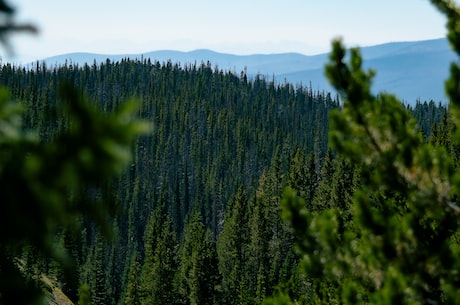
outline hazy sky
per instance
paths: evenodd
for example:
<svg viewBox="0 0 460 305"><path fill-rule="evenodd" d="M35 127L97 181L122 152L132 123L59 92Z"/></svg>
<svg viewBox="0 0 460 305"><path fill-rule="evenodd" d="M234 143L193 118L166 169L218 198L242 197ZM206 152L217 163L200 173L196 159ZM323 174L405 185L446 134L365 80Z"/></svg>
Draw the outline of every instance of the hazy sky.
<svg viewBox="0 0 460 305"><path fill-rule="evenodd" d="M25 35L14 37L13 42L18 57L36 59L71 52L83 51L110 54L141 53L162 49L189 50L207 48L212 50L239 54L293 52L312 54L329 51L330 40L341 35L347 45L372 45L386 42L419 40L443 37L445 33L445 18L426 0L161 0L77 0L9 0L17 9L17 20L34 22L39 28L41 33L36 37Z"/></svg>

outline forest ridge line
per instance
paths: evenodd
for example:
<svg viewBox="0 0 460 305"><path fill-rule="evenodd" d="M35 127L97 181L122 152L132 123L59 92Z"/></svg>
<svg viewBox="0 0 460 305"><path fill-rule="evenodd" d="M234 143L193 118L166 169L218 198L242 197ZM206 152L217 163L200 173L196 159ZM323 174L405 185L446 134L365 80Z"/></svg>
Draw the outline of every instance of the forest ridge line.
<svg viewBox="0 0 460 305"><path fill-rule="evenodd" d="M111 61L119 61L124 58L137 59L149 59L153 61L178 63L183 66L196 63L209 62L213 67L237 73L244 71L250 76L262 75L281 83L286 81L294 84L311 85L316 90L330 92L334 92L324 75L324 66L328 58L328 53L313 55L306 55L298 53L259 54L245 55L239 55L217 52L205 49L189 51L161 50L136 54L120 54L112 55L80 52L64 54L46 58L42 60L48 67L70 63L80 65L105 62L108 58ZM384 91L396 94L405 102L412 105L418 100L424 101L447 102L444 90L444 81L448 75L448 64L454 59L454 55L445 38L407 42L395 42L363 47L361 49L366 69L371 68L377 71L374 87L375 93Z"/></svg>

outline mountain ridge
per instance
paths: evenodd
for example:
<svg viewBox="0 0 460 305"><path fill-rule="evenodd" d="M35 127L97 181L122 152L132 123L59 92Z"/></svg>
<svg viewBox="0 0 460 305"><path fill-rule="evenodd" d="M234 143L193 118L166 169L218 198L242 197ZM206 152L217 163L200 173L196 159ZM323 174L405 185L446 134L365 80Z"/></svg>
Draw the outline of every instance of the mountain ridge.
<svg viewBox="0 0 460 305"><path fill-rule="evenodd" d="M79 65L101 63L107 60L114 61L119 61L123 59L148 59L162 63L170 61L175 64L184 66L209 62L212 66L227 71L238 73L244 71L251 77L262 75L269 78L273 78L278 82L286 81L295 84L311 84L316 89L334 92L324 75L324 66L328 58L328 53L309 55L293 52L281 53L240 55L216 52L208 49L199 49L190 51L161 50L135 54L117 54L113 55L82 52L69 53L50 57L40 60L48 66L58 66L67 63ZM413 104L418 100L433 100L437 102L447 102L444 92L444 81L449 75L449 63L456 58L445 38L420 41L393 42L371 46L360 47L364 67L373 69L377 71L374 84L375 93L383 91L393 93L409 104Z"/></svg>

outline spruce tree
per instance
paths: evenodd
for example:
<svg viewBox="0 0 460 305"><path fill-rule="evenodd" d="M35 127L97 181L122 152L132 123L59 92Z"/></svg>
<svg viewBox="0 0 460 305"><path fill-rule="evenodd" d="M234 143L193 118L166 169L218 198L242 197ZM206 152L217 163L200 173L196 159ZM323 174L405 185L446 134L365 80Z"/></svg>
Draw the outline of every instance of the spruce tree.
<svg viewBox="0 0 460 305"><path fill-rule="evenodd" d="M286 225L281 219L281 208L279 202L282 194L282 190L285 185L281 154L276 153L269 167L262 173L255 197L251 203L251 209L249 219L250 240L249 242L247 268L250 279L249 284L249 290L254 297L254 303L260 304L266 295L270 295L280 280L280 271L285 261L289 256L292 245L292 236Z"/></svg>
<svg viewBox="0 0 460 305"><path fill-rule="evenodd" d="M126 294L124 298L123 305L141 305L141 278L140 276L141 272L141 268L140 264L138 260L139 259L136 251L132 256L130 260L127 288Z"/></svg>
<svg viewBox="0 0 460 305"><path fill-rule="evenodd" d="M332 152L329 148L322 163L321 170L319 176L319 180L317 189L311 202L307 202L307 204L312 211L321 211L333 207L332 196L332 186L334 170L334 160Z"/></svg>
<svg viewBox="0 0 460 305"><path fill-rule="evenodd" d="M91 293L91 304L96 305L101 305L110 304L110 294L107 290L107 284L105 274L105 249L106 245L101 234L97 234L93 249L93 254L91 262L91 270L89 276L89 281Z"/></svg>
<svg viewBox="0 0 460 305"><path fill-rule="evenodd" d="M318 186L318 174L316 168L315 158L313 153L309 153L307 156L303 149L297 148L295 153L290 162L288 185L297 192L298 196L305 199L307 203L308 202L312 202L313 199Z"/></svg>
<svg viewBox="0 0 460 305"><path fill-rule="evenodd" d="M146 233L147 241L146 239L145 250L146 257L142 267L141 294L141 304L163 304L166 302L173 305L177 300L177 296L174 287L174 278L178 268L177 259L177 247L178 247L171 217L167 214L162 217L158 218L159 223L149 223ZM155 228L160 229L157 233L156 238L151 238L149 234L154 231L150 228ZM155 222L155 217L150 217L150 221Z"/></svg>
<svg viewBox="0 0 460 305"><path fill-rule="evenodd" d="M193 212L185 229L184 238L180 251L180 265L176 280L181 301L185 304L197 305L200 304L213 304L216 300L216 288L219 284L219 277L217 267L217 255L214 241L212 240L210 231L205 229L200 212Z"/></svg>
<svg viewBox="0 0 460 305"><path fill-rule="evenodd" d="M248 278L247 262L249 258L248 248L249 244L249 204L246 193L241 186L233 197L232 196L227 206L227 210L224 217L223 231L219 236L217 242L217 251L219 260L219 270L222 277L222 299L224 304L241 304L246 301L249 287Z"/></svg>

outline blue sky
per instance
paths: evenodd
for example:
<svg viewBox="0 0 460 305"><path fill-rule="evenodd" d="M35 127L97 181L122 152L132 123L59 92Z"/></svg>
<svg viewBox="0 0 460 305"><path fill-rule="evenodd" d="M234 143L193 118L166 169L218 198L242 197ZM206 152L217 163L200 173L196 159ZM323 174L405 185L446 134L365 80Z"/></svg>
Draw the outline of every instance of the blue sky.
<svg viewBox="0 0 460 305"><path fill-rule="evenodd" d="M143 53L159 49L191 50L205 48L221 52L240 54L294 52L306 54L315 54L329 51L330 40L341 35L348 46L364 46L396 41L422 40L443 37L445 33L445 18L426 0L231 0L77 0L9 0L17 9L17 20L34 22L39 28L41 33L35 37L24 35L12 38L16 52L16 59L39 59L49 56L78 51L112 54Z"/></svg>

